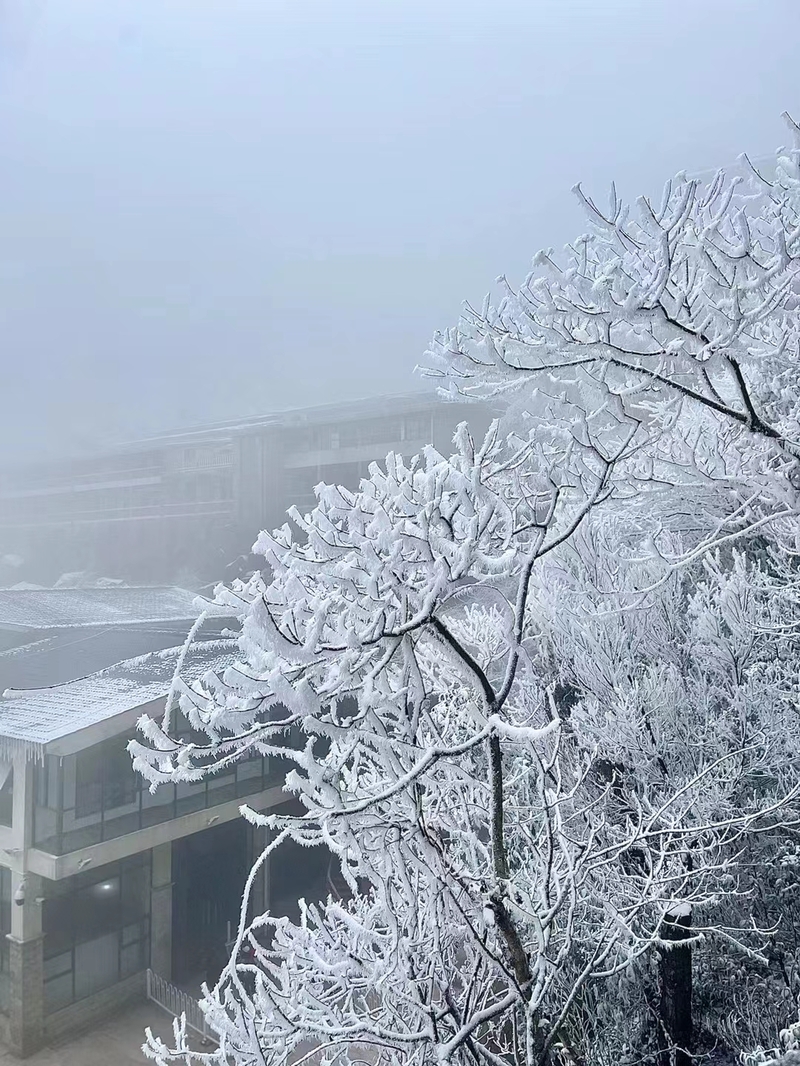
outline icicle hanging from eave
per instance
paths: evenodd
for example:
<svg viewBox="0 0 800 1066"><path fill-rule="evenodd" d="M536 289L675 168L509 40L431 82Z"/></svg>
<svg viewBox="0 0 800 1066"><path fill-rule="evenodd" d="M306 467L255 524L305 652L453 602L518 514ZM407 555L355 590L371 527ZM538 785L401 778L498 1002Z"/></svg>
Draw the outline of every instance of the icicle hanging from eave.
<svg viewBox="0 0 800 1066"><path fill-rule="evenodd" d="M46 747L43 743L0 736L0 763L13 762L14 758L22 754L27 761L45 762Z"/></svg>

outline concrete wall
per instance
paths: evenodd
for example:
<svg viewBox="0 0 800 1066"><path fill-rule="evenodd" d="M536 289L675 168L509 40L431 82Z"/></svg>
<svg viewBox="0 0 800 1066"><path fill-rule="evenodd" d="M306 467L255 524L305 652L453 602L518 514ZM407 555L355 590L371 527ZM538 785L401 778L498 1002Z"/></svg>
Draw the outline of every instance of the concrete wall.
<svg viewBox="0 0 800 1066"><path fill-rule="evenodd" d="M41 936L35 939L20 940L10 935L10 969L11 979L10 992L8 1045L17 1056L26 1057L42 1047L44 1037L43 1022L43 942Z"/></svg>
<svg viewBox="0 0 800 1066"><path fill-rule="evenodd" d="M12 904L9 962L10 974L8 1025L8 1045L17 1055L24 1057L39 1049L43 1041L43 946L42 929L42 882L35 874L24 874L18 870L12 870L12 897L21 891L23 895L22 905Z"/></svg>
<svg viewBox="0 0 800 1066"><path fill-rule="evenodd" d="M151 882L151 967L154 972L169 981L172 975L172 935L173 913L172 852L172 843L168 842L152 849Z"/></svg>

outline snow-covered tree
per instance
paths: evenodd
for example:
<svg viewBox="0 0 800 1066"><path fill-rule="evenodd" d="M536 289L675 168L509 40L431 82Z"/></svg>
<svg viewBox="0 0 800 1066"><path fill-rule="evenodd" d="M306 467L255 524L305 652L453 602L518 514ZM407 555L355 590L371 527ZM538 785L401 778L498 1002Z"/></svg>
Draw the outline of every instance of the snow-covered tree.
<svg viewBox="0 0 800 1066"><path fill-rule="evenodd" d="M666 184L660 204L641 196L633 212L612 189L608 211L604 211L576 185L575 190L586 210L589 230L558 255L552 249L539 253L526 280L516 288L503 276L496 300L488 295L482 309L467 308L458 326L435 336L425 369L453 393L502 402L512 413L546 421L571 404L583 411L610 408L621 418L646 426L651 441L660 440L660 458L673 457L705 479L746 485L757 490L760 504L792 515L790 539L795 540L800 439L798 378L800 371L800 141L797 127L786 115L796 147L778 152L774 175L762 176L743 159L744 172L728 179L722 171L710 182L681 175Z"/></svg>
<svg viewBox="0 0 800 1066"><path fill-rule="evenodd" d="M711 554L693 567L674 568L661 558L638 556L637 515L617 510L613 521L587 522L574 539L535 573L529 600L532 623L539 635L538 674L555 685L561 711L578 743L596 752L595 765L612 784L618 811L607 805L607 817L624 816L632 803L667 796L704 766L716 767L684 812L685 857L691 864L697 827L742 814L757 795L777 803L795 795L800 767L800 721L797 714L799 646L796 630L784 622L797 614L797 589L776 590L769 562L739 548ZM782 831L799 816L796 803L764 835L760 830L728 852L719 872L717 901L696 911L677 900L673 913L665 913L664 937L675 942L659 954L657 972L648 996L639 995L640 1012L655 1012L660 1022L649 1027L654 1040L692 1047L692 931L702 938L703 950L721 972L726 955L737 966L758 963L752 974L763 984L771 962L777 962L774 914L765 914L752 889L765 876L754 860L770 864L788 842ZM729 987L719 1013L710 1008L697 1018L698 1036L713 1030L717 1038L750 1026L753 998L735 999ZM609 1024L620 1006L602 988L590 1000L584 1027ZM791 987L774 996L773 1031L777 1032L794 1006ZM769 1007L761 1003L761 1022L769 1021ZM604 995L609 1009L597 1009Z"/></svg>
<svg viewBox="0 0 800 1066"><path fill-rule="evenodd" d="M593 231L570 248L564 266L545 254L541 272L434 343L434 369L464 393L506 403L507 414L478 447L462 426L450 458L430 450L410 461L392 455L353 491L321 485L315 509L257 542L265 572L217 594L242 613L241 663L182 692L181 711L208 743L179 740L169 722L142 721L144 740L131 745L136 765L151 781L196 780L256 750L292 764L285 786L302 813L245 816L270 828L270 853L287 840L327 846L340 863L350 896L302 907L299 923L265 914L247 923L247 891L233 959L203 1002L220 1049L196 1055L178 1027L172 1049L150 1036L147 1052L159 1062L194 1061L242 1066L317 1058L322 1062L545 1064L557 1054L585 1062L580 1016L601 986L609 996L681 925L684 947L705 936L719 901L739 892L737 854L756 833L777 832L794 797L794 688L780 668L742 648L772 599L756 595L763 573L742 562L719 566L690 596L685 583L691 562L753 530L777 544L768 575L774 588L789 572L796 543L797 319L793 305L800 240L795 154L786 154L772 183L675 180L658 209L643 201L641 221L632 222L615 196L608 217L588 202ZM611 546L633 545L624 568L610 566ZM576 564L569 545L578 534L593 548ZM588 587L582 608L580 586L594 572L612 585ZM252 943L255 962L237 962L243 941Z"/></svg>
<svg viewBox="0 0 800 1066"><path fill-rule="evenodd" d="M742 758L737 745L700 761L658 794L637 793L622 817L608 816L618 805L613 781L604 779L596 743L576 743L536 665L537 630L530 627L529 595L535 568L564 544L592 511L612 503L614 467L626 460L626 442L609 456L591 438L508 444L493 431L478 451L463 429L456 454L447 460L432 451L407 465L395 456L355 493L326 487L310 516L293 515L299 539L286 528L259 540L270 573L219 595L243 607L242 664L184 694L183 707L193 728L209 735L209 746L175 740L163 724L142 721L149 744L133 744L137 765L152 780L193 780L255 749L295 762L286 787L302 800L304 815L248 816L273 830L272 850L287 836L308 845L325 844L339 858L352 898L304 909L300 925L263 915L238 931L256 947L256 965L230 967L204 1005L221 1039L218 1062L273 1062L312 1047L329 1061L428 1062L444 1058L533 1064L546 1061L551 1046L571 1044L571 1011L586 985L624 970L662 939L664 913L677 905L701 907L715 896L722 855L756 823L769 825L778 807L771 796L754 796L731 812L703 806L703 795ZM172 1053L154 1040L150 1051L160 1062L191 1056L181 1035ZM692 824L693 865L686 864L686 821L700 809Z"/></svg>
<svg viewBox="0 0 800 1066"><path fill-rule="evenodd" d="M653 463L651 485L640 496L652 519L648 538L652 556L683 564L699 557L714 541L723 542L760 525L775 547L765 582L779 595L796 584L800 435L797 380L800 369L800 140L797 125L786 116L794 147L778 151L774 171L757 172L743 156L741 172L727 179L722 172L709 182L681 175L667 184L659 204L641 197L632 211L613 189L606 212L576 187L588 217L589 231L558 255L551 250L539 253L526 280L515 288L502 276L497 299L488 296L480 311L468 306L458 327L435 337L426 371L441 378L450 391L505 403L510 424L544 422L573 405L594 411L609 405L621 419L637 423L635 437ZM791 612L781 620L781 633L794 629L798 616L793 598L781 594L780 601ZM696 535L676 542L670 531L679 512ZM653 500L663 470L671 470L669 500Z"/></svg>

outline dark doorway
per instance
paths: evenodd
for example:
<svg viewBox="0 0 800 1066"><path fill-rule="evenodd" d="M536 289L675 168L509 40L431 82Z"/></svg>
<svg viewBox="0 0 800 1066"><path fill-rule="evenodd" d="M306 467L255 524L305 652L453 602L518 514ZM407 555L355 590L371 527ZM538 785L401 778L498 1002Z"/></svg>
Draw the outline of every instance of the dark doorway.
<svg viewBox="0 0 800 1066"><path fill-rule="evenodd" d="M235 929L238 922L241 899L251 860L251 828L242 818L220 825L174 842L173 850L173 980L180 985L196 984L201 980L215 981L227 959L226 943L228 923Z"/></svg>
<svg viewBox="0 0 800 1066"><path fill-rule="evenodd" d="M342 895L346 890L341 882L337 863L329 850L325 846L304 847L288 839L282 843L271 858L269 880L270 884L269 899L270 912L275 916L286 916L294 923L300 919L299 896L310 904L322 901L329 895Z"/></svg>
<svg viewBox="0 0 800 1066"><path fill-rule="evenodd" d="M326 846L305 847L292 840L285 840L270 857L268 879L269 886L268 903L271 915L287 917L295 923L300 919L298 900L301 896L309 904L320 902L330 895L341 898L347 895L348 891L341 875L339 863ZM273 809L277 814L298 815L303 813L303 808L295 799Z"/></svg>

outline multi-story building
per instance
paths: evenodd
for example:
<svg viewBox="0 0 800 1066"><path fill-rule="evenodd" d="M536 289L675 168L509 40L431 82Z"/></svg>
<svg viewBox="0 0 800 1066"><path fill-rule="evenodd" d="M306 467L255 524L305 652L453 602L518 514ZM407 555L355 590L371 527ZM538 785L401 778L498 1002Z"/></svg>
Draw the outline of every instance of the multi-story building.
<svg viewBox="0 0 800 1066"><path fill-rule="evenodd" d="M146 968L186 986L211 975L223 952L227 922L236 923L245 876L264 843L263 836L238 816L243 799L259 810L284 804L283 767L259 756L197 784L166 785L151 793L133 770L126 746L141 715L163 714L183 638L197 614L193 594L176 587L22 589L0 589L0 688L11 687L0 700L0 1038L21 1056L143 991ZM20 556L29 567L18 575L39 581L82 569L149 582L182 569L224 579L226 565L248 551L259 529L281 524L291 503L304 509L313 503L313 486L323 480L355 488L371 463L394 451L409 457L430 444L447 453L456 425L465 419L482 435L490 418L485 408L417 395L324 407L208 427L149 440L99 456L7 471L0 478L0 556ZM287 846L255 885L254 906L290 914L299 895L325 894L335 879L328 854ZM186 681L233 664L236 644L222 637L229 620L222 609L209 609L211 617L180 671Z"/></svg>
<svg viewBox="0 0 800 1066"><path fill-rule="evenodd" d="M33 465L0 471L0 557L22 559L16 578L10 571L4 580L54 581L63 571L90 570L139 582L176 581L184 570L208 581L226 577L225 566L248 552L260 529L282 524L288 505L308 506L313 501L313 486L323 480L355 488L371 462L383 459L390 450L408 456L431 444L447 453L457 423L466 420L482 435L490 420L486 408L476 404L440 402L429 394L417 393L330 405L217 424L140 441L101 455Z"/></svg>
<svg viewBox="0 0 800 1066"><path fill-rule="evenodd" d="M4 786L0 822L0 1039L22 1057L130 998L143 995L147 968L180 984L194 986L219 972L228 921L236 925L244 882L255 855L264 847L263 833L239 817L239 806L244 801L259 810L286 802L282 787L285 768L259 755L197 783L163 785L153 794L134 770L126 746L141 715L163 715L180 650L150 653L61 686L7 692L0 702L0 777ZM330 856L304 849L284 850L280 860L261 873L252 898L255 907L289 914L298 894L324 893L331 877ZM187 685L208 670L221 671L235 662L236 642L220 638L192 646L180 671Z"/></svg>

